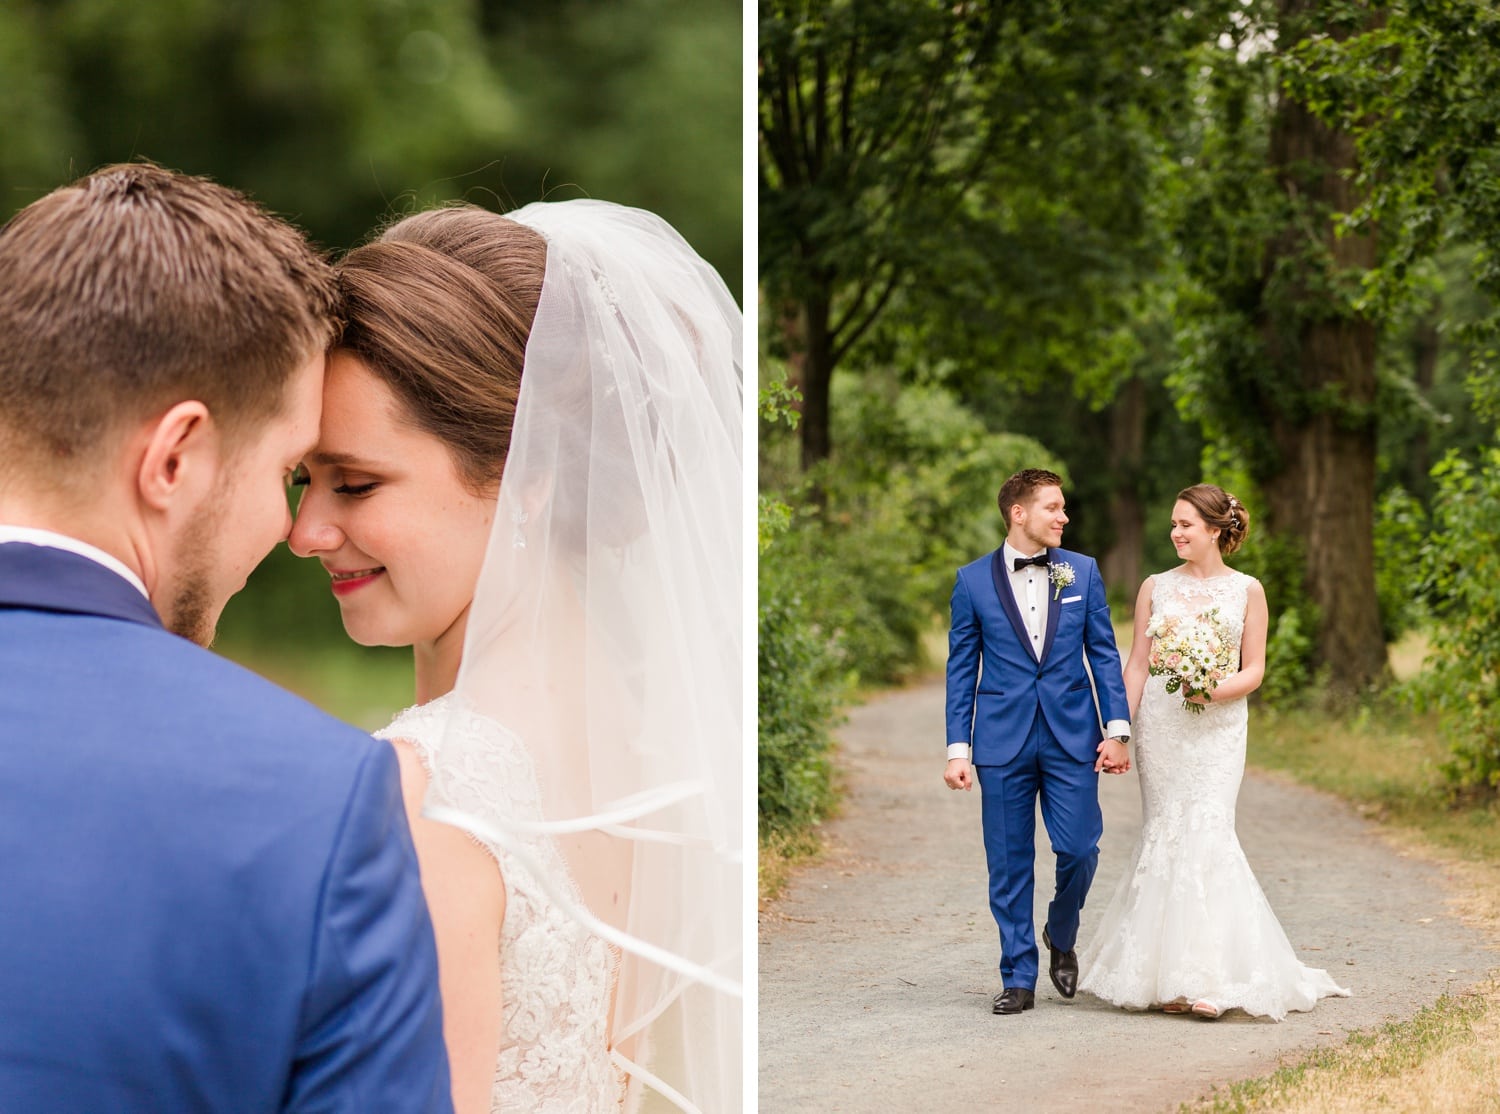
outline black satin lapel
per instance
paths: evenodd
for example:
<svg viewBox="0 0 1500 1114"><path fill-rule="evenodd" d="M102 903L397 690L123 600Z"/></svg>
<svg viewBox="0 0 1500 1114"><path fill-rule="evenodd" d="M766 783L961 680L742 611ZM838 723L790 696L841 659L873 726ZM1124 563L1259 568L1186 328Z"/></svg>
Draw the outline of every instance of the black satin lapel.
<svg viewBox="0 0 1500 1114"><path fill-rule="evenodd" d="M1049 547L1048 554L1048 579L1045 587L1050 595L1058 598L1049 598L1048 605L1048 614L1042 654L1040 660L1045 661L1051 649L1058 626L1061 610L1061 599L1062 591L1055 588L1051 580L1051 563L1053 559L1053 552Z"/></svg>
<svg viewBox="0 0 1500 1114"><path fill-rule="evenodd" d="M1028 656L1034 657L1031 648L1031 643L1003 564L1003 547L996 550L992 559L992 577L1000 603L1010 621L1020 643L1027 650Z"/></svg>

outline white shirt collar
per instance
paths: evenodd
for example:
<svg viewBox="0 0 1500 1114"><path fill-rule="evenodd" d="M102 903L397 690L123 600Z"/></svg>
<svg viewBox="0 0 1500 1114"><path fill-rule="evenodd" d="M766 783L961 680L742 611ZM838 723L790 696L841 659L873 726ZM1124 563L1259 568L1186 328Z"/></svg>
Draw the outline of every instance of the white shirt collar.
<svg viewBox="0 0 1500 1114"><path fill-rule="evenodd" d="M116 557L90 544L66 535L43 529L0 524L0 544L17 542L63 550L89 559L122 577L139 591L149 602L149 595L138 575Z"/></svg>
<svg viewBox="0 0 1500 1114"><path fill-rule="evenodd" d="M1014 560L1018 558L1028 558L1035 555L1024 554L1012 546L1007 541L1002 544L1004 566L1013 576L1016 572ZM1037 552L1043 554L1048 553L1048 549L1045 547Z"/></svg>

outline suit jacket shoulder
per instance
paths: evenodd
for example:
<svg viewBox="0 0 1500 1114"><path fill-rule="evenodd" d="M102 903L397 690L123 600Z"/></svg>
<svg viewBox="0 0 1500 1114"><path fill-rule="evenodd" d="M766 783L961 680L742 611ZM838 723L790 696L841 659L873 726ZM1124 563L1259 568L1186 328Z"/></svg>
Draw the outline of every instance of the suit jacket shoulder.
<svg viewBox="0 0 1500 1114"><path fill-rule="evenodd" d="M132 1105L123 1095L152 1095L155 1109L295 1110L288 1095L306 1095L308 1108L375 1109L381 1086L402 1097L389 1108L446 1110L446 1064L442 1054L433 947L390 748L246 670L154 626L96 615L0 608L0 698L8 736L18 742L0 768L0 846L19 849L0 865L0 944L7 958L0 971L0 1109L116 1109Z"/></svg>
<svg viewBox="0 0 1500 1114"><path fill-rule="evenodd" d="M1098 563L1089 555L1059 547L1052 547L1053 563L1068 563L1078 569L1094 566Z"/></svg>
<svg viewBox="0 0 1500 1114"><path fill-rule="evenodd" d="M959 568L958 573L959 577L969 581L976 577L981 577L987 580L991 577L991 566L994 555L993 550L973 560Z"/></svg>

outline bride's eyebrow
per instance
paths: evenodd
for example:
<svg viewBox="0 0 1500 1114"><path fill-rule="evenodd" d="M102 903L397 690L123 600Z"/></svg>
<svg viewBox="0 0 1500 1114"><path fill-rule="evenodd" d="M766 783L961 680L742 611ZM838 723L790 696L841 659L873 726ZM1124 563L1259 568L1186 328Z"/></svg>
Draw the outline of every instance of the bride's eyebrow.
<svg viewBox="0 0 1500 1114"><path fill-rule="evenodd" d="M368 466L371 462L351 453L314 450L306 459L311 463L322 466L343 467L362 465Z"/></svg>

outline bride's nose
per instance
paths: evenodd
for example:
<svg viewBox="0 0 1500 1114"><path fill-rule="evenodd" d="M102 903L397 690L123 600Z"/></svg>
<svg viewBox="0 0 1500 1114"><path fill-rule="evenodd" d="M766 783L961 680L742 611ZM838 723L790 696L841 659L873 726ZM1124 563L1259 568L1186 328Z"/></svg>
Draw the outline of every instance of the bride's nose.
<svg viewBox="0 0 1500 1114"><path fill-rule="evenodd" d="M287 540L289 548L299 557L313 557L336 550L343 543L343 534L331 517L321 512L319 501L305 497L295 514Z"/></svg>

